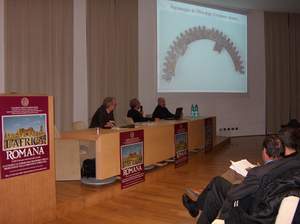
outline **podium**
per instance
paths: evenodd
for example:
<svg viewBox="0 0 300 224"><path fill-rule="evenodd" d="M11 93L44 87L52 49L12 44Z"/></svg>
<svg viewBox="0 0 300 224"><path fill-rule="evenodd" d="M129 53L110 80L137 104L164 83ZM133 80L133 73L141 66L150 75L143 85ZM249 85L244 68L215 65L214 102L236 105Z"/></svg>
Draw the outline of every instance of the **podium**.
<svg viewBox="0 0 300 224"><path fill-rule="evenodd" d="M40 95L3 95L0 95L0 122L1 144L0 167L1 171L0 188L1 201L0 206L0 223L29 224L35 224L42 223L54 220L56 215L56 191L55 180L53 126L54 121L53 110L53 97Z"/></svg>

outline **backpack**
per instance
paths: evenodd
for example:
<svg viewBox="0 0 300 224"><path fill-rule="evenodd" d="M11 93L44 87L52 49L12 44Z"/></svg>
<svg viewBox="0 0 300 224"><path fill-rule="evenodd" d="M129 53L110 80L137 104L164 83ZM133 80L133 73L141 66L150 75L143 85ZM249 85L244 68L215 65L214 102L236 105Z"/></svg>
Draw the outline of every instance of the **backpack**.
<svg viewBox="0 0 300 224"><path fill-rule="evenodd" d="M95 159L86 159L85 161L84 159L81 169L81 177L85 177L89 178L90 177L95 178L96 176L95 163Z"/></svg>

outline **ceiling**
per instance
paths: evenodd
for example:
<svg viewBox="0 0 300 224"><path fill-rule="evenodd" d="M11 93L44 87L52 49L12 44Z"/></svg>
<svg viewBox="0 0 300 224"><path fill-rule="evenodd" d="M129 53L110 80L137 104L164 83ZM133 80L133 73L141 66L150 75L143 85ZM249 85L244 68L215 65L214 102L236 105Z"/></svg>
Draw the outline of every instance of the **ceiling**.
<svg viewBox="0 0 300 224"><path fill-rule="evenodd" d="M203 4L216 6L229 8L236 9L243 9L247 10L251 9L267 11L286 12L299 12L300 14L300 0L192 0L195 2L203 3Z"/></svg>

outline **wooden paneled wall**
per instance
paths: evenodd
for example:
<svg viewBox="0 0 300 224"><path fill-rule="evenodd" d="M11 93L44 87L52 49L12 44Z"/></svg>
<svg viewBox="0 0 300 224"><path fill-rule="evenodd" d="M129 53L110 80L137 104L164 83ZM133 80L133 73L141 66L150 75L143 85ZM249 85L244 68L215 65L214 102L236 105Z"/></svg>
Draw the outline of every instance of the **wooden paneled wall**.
<svg viewBox="0 0 300 224"><path fill-rule="evenodd" d="M0 224L40 224L55 219L56 213L56 196L55 175L54 150L53 109L53 97L48 97L49 107L49 134L50 168L49 170L39 172L5 179L0 179L0 193L1 197L0 208Z"/></svg>

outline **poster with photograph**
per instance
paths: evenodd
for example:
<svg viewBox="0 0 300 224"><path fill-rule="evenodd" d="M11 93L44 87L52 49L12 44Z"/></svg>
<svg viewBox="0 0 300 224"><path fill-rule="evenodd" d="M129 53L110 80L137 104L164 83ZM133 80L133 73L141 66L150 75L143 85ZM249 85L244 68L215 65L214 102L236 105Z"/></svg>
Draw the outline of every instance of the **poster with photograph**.
<svg viewBox="0 0 300 224"><path fill-rule="evenodd" d="M144 130L138 130L134 131L122 132L120 134L120 165L121 171L120 169L121 179L121 188L124 189L144 181L145 180L144 165Z"/></svg>
<svg viewBox="0 0 300 224"><path fill-rule="evenodd" d="M175 168L179 167L187 163L188 161L188 124L186 123L182 123L178 124L175 124L174 128L175 132Z"/></svg>
<svg viewBox="0 0 300 224"><path fill-rule="evenodd" d="M48 170L50 162L49 160L48 121L48 96L30 96L26 97L22 96L0 96L0 132L1 130L0 139L0 147L1 145L0 157L1 179L13 177Z"/></svg>

